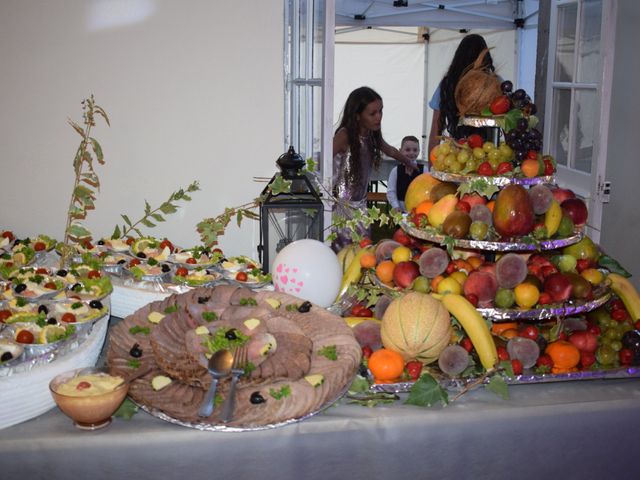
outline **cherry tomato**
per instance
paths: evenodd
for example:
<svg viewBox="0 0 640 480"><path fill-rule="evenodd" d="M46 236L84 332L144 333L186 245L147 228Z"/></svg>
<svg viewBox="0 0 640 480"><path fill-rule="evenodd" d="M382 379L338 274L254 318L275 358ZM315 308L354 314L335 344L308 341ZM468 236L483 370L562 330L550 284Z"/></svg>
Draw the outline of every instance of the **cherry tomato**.
<svg viewBox="0 0 640 480"><path fill-rule="evenodd" d="M48 282L43 285L45 289L46 288L52 290L56 290L57 288L56 284L53 282Z"/></svg>
<svg viewBox="0 0 640 480"><path fill-rule="evenodd" d="M221 249L219 248L214 248L212 251L212 253L218 253L222 254L223 253Z"/></svg>
<svg viewBox="0 0 640 480"><path fill-rule="evenodd" d="M249 270L252 270L256 268L257 267L253 264L248 264L247 267Z"/></svg>
<svg viewBox="0 0 640 480"><path fill-rule="evenodd" d="M496 347L497 351L497 354L500 361L507 361L511 358L507 350L504 346L498 346Z"/></svg>
<svg viewBox="0 0 640 480"><path fill-rule="evenodd" d="M517 359L511 359L511 364L514 375L521 375L523 371L523 366L521 361Z"/></svg>
<svg viewBox="0 0 640 480"><path fill-rule="evenodd" d="M164 239L160 244L160 249L164 250L164 248L168 247L171 253L172 252L174 251L174 247L172 243L167 239Z"/></svg>
<svg viewBox="0 0 640 480"><path fill-rule="evenodd" d="M363 308L360 312L359 316L362 317L366 317L370 318L373 317L373 311L369 308Z"/></svg>
<svg viewBox="0 0 640 480"><path fill-rule="evenodd" d="M13 241L15 237L11 231L3 231L2 236L3 238L7 238L11 241Z"/></svg>
<svg viewBox="0 0 640 480"><path fill-rule="evenodd" d="M91 270L90 272L89 270L87 277L90 279L94 279L99 278L101 277L101 273L97 270Z"/></svg>
<svg viewBox="0 0 640 480"><path fill-rule="evenodd" d="M190 264L197 264L197 260L195 258L191 257L187 259L185 263Z"/></svg>
<svg viewBox="0 0 640 480"><path fill-rule="evenodd" d="M10 310L4 309L6 310L0 310L0 323L4 323L4 321L8 318L12 316L12 312Z"/></svg>
<svg viewBox="0 0 640 480"><path fill-rule="evenodd" d="M528 338L534 340L538 338L539 333L538 328L532 325L527 325L519 332L519 336L521 337Z"/></svg>
<svg viewBox="0 0 640 480"><path fill-rule="evenodd" d="M41 267L36 269L36 274L45 275L46 275L50 272L45 268Z"/></svg>
<svg viewBox="0 0 640 480"><path fill-rule="evenodd" d="M467 352L471 353L471 352L473 349L473 344L469 338L470 337L464 337L460 342L460 346L462 346Z"/></svg>
<svg viewBox="0 0 640 480"><path fill-rule="evenodd" d="M42 251L46 249L46 244L43 242L39 242L41 241L34 243L33 249L36 251Z"/></svg>
<svg viewBox="0 0 640 480"><path fill-rule="evenodd" d="M188 276L188 270L184 267L180 267L176 269L176 275L179 276L185 277Z"/></svg>
<svg viewBox="0 0 640 480"><path fill-rule="evenodd" d="M74 323L77 321L76 317L73 313L67 312L63 314L61 318L61 321L67 323Z"/></svg>
<svg viewBox="0 0 640 480"><path fill-rule="evenodd" d="M135 239L131 237L127 237L126 242L127 245L131 246L135 241Z"/></svg>
<svg viewBox="0 0 640 480"><path fill-rule="evenodd" d="M247 281L248 277L247 273L245 272L238 272L236 275L235 279L238 281L243 281L241 282Z"/></svg>
<svg viewBox="0 0 640 480"><path fill-rule="evenodd" d="M364 238L359 242L359 246L362 248L364 248L372 244L372 240L369 238Z"/></svg>
<svg viewBox="0 0 640 480"><path fill-rule="evenodd" d="M27 344L31 344L33 343L35 339L33 333L27 330L20 330L16 336L16 341L19 343Z"/></svg>
<svg viewBox="0 0 640 480"><path fill-rule="evenodd" d="M405 370L409 376L413 380L418 380L422 372L422 368L423 366L421 362L413 360L415 361L406 362L405 366Z"/></svg>
<svg viewBox="0 0 640 480"><path fill-rule="evenodd" d="M86 381L81 381L83 382L79 382L76 388L78 390L82 390L87 389L91 387L91 385L90 383Z"/></svg>
<svg viewBox="0 0 640 480"><path fill-rule="evenodd" d="M139 259L135 258L131 260L129 264L130 267L134 267L134 266L142 264L141 263L141 261Z"/></svg>

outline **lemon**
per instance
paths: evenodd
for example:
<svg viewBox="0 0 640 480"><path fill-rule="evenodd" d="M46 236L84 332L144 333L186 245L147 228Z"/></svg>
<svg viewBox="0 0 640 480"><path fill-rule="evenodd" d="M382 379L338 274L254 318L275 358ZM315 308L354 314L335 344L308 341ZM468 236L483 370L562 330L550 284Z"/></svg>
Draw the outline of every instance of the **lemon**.
<svg viewBox="0 0 640 480"><path fill-rule="evenodd" d="M41 329L38 336L38 344L46 344L53 343L60 340L65 336L66 332L66 328L58 325L47 325Z"/></svg>
<svg viewBox="0 0 640 480"><path fill-rule="evenodd" d="M411 260L412 252L408 247L404 246L399 246L393 250L392 255L392 261L396 264L402 262Z"/></svg>
<svg viewBox="0 0 640 480"><path fill-rule="evenodd" d="M442 294L451 293L461 295L463 290L460 283L453 277L449 276L440 281L437 286L437 293Z"/></svg>

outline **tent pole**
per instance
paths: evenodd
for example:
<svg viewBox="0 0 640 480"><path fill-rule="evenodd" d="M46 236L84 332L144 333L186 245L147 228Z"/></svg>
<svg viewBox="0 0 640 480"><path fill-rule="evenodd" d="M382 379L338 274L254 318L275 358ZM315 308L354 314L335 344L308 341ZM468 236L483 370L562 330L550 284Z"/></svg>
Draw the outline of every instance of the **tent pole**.
<svg viewBox="0 0 640 480"><path fill-rule="evenodd" d="M428 27L423 35L424 41L424 76L423 85L424 85L422 109L423 113L422 130L422 142L421 155L422 161L427 162L430 153L426 151L428 148L428 135L429 129L427 128L428 114L429 88L428 79L429 65L429 31Z"/></svg>

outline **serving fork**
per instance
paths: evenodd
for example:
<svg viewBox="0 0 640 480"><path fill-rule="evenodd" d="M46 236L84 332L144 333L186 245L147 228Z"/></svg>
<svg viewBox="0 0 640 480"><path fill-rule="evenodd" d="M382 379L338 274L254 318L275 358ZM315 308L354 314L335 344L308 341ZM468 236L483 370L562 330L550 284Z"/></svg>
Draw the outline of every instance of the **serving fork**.
<svg viewBox="0 0 640 480"><path fill-rule="evenodd" d="M238 347L234 352L233 357L233 364L231 370L231 381L228 395L223 407L223 412L221 418L224 423L231 421L235 405L235 398L236 386L239 379L245 372L248 361L248 351L246 345Z"/></svg>

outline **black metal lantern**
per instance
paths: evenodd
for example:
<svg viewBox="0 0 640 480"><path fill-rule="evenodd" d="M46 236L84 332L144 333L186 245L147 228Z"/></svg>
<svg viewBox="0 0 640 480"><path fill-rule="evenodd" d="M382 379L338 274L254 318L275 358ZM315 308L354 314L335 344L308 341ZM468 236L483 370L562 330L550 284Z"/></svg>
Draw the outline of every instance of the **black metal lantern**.
<svg viewBox="0 0 640 480"><path fill-rule="evenodd" d="M282 178L291 182L290 192L274 194L269 187L275 179L275 174L263 191L264 200L260 207L260 242L258 246L258 254L264 273L269 272L272 262L279 251L292 242L302 239L315 239L323 242L323 202L307 176L298 172L306 165L304 160L291 145L288 151L279 157L276 163L280 169Z"/></svg>

